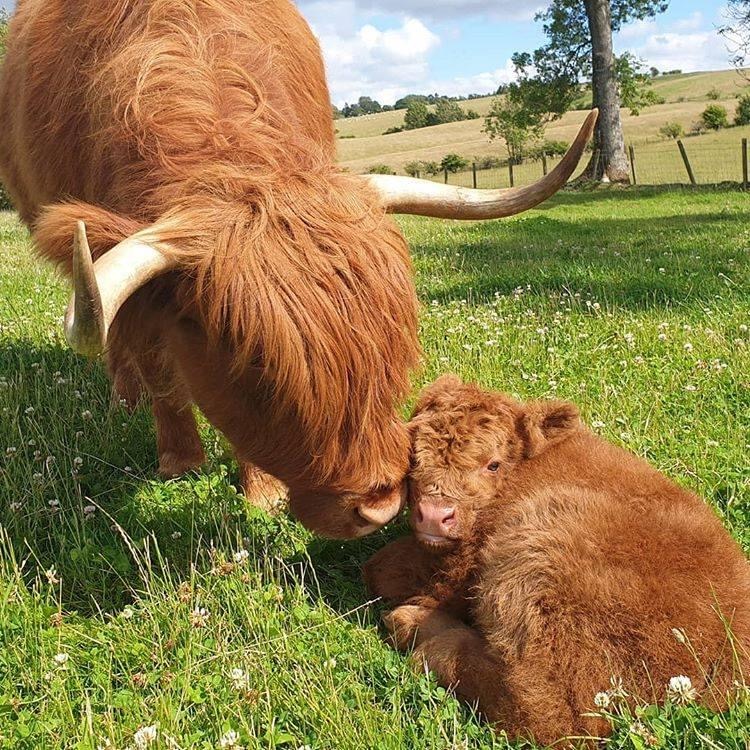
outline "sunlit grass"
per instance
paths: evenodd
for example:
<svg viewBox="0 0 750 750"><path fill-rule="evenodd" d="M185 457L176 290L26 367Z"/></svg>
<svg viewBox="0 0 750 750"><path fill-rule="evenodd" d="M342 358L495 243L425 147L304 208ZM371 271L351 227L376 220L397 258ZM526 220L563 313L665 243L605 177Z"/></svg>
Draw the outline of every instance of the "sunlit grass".
<svg viewBox="0 0 750 750"><path fill-rule="evenodd" d="M10 213L0 217L0 486L0 748L133 747L138 729L156 726L156 748L214 748L233 729L243 746L257 748L415 748L504 747L504 743L427 678L412 675L405 660L384 646L377 631L379 605L369 603L358 573L361 562L399 529L351 545L316 540L287 517L272 519L248 508L235 491L236 468L215 433L204 424L202 433L209 458L203 473L170 483L156 480L153 427L146 409L131 414L111 403L103 370L72 355L62 341L59 322L68 295L65 285L31 259L27 236ZM736 538L750 553L750 273L748 196L734 191L564 193L547 207L516 219L482 225L406 219L402 222L414 252L422 309L423 369L415 375L415 389L447 370L525 398L551 396L574 399L596 431L638 453L710 502ZM696 708L649 709L639 720L663 747L747 747L748 700L742 701L720 718ZM649 736L630 716L618 717L617 747L642 748Z"/></svg>

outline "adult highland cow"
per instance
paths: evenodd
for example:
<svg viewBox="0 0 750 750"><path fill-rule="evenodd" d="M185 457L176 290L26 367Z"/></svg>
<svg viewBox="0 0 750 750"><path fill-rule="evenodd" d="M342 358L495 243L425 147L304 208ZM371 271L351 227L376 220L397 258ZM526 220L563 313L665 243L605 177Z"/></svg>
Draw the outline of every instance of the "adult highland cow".
<svg viewBox="0 0 750 750"><path fill-rule="evenodd" d="M161 473L174 476L201 464L203 455L191 408L194 402L234 446L249 496L273 475L289 487L291 509L309 528L332 537L357 537L376 529L399 512L409 452L408 433L395 412L418 356L415 292L406 242L385 213L402 212L452 218L495 218L524 211L557 192L575 168L595 123L593 112L560 167L537 185L513 191L466 191L401 177L362 178L342 173L336 166L330 100L318 44L290 1L282 0L20 0L11 26L0 86L0 173L24 221L32 228L38 251L72 277L75 294L66 318L66 337L75 350L91 356L105 351L117 394L134 403L145 390L153 401Z"/></svg>

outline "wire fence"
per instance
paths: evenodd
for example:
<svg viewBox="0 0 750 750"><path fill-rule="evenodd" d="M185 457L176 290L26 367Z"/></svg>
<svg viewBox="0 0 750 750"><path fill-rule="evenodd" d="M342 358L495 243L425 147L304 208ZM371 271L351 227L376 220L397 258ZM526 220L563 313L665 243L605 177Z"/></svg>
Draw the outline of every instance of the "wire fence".
<svg viewBox="0 0 750 750"><path fill-rule="evenodd" d="M650 185L685 184L708 185L733 182L748 188L748 138L709 144L697 142L691 143L691 139L641 144L627 147L631 181L635 184ZM548 156L538 160L526 160L520 164L489 168L482 168L477 163L467 170L454 173L446 172L425 178L463 187L494 188L518 187L531 184L553 169L562 158ZM578 177L588 163L588 159L583 159L571 179Z"/></svg>

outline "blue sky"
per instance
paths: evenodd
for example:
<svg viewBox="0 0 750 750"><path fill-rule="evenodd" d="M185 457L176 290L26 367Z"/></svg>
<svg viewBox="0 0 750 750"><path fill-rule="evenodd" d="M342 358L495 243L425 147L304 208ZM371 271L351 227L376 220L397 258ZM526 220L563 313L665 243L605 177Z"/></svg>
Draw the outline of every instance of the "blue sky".
<svg viewBox="0 0 750 750"><path fill-rule="evenodd" d="M298 0L298 5L321 40L326 59L333 100L340 105L364 95L373 96L383 103L390 103L406 93L439 91L448 94L485 93L512 78L510 57L513 52L533 49L543 42L540 25L533 21L534 11L545 6L545 0ZM728 52L716 32L726 0L671 0L669 11L651 21L636 23L624 29L616 40L617 52L629 50L659 69L708 70L728 67ZM0 6L12 9L13 0L0 0Z"/></svg>

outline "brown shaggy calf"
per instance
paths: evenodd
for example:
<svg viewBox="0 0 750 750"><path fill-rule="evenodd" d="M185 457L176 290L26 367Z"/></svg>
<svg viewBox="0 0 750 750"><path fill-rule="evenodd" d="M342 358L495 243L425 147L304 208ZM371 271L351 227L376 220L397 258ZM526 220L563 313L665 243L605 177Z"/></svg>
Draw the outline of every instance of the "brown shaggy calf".
<svg viewBox="0 0 750 750"><path fill-rule="evenodd" d="M398 606L385 619L395 645L402 650L415 645L415 657L466 701L477 702L481 713L513 737L530 736L546 744L564 737L607 733L607 722L583 715L594 710L594 695L609 688L611 677L620 678L634 701L660 701L671 676L688 675L704 702L721 708L735 680L750 674L750 565L712 511L696 496L673 483L642 460L594 435L580 423L576 406L561 402L520 402L446 376L424 391L412 419L413 459L410 490L412 536L394 541L366 564L365 576L371 592Z"/></svg>

